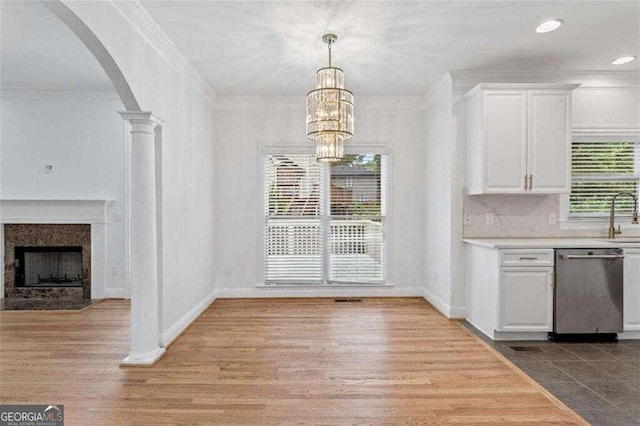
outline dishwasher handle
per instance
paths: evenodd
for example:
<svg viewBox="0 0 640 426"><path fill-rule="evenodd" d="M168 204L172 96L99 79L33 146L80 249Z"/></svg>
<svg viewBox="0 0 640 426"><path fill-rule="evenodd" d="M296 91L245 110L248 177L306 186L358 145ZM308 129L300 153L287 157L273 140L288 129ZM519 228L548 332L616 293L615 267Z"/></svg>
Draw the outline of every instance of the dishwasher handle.
<svg viewBox="0 0 640 426"><path fill-rule="evenodd" d="M576 259L624 259L624 255L563 255L565 254L561 255L561 259L569 260Z"/></svg>

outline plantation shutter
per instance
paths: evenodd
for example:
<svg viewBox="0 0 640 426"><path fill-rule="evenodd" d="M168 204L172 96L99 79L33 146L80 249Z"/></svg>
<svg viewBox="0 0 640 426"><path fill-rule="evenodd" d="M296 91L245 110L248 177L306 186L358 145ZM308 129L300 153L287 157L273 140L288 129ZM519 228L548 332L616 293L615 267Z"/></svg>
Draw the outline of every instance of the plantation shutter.
<svg viewBox="0 0 640 426"><path fill-rule="evenodd" d="M342 162L332 164L330 168L330 230L328 234L329 242L329 281L339 283L384 283L385 238L384 237L385 219L384 215L382 174L384 157L380 155L361 154L359 155L347 155Z"/></svg>
<svg viewBox="0 0 640 426"><path fill-rule="evenodd" d="M618 192L629 192L639 196L640 168L640 143L624 141L595 142L582 142L574 141L572 145L572 187L569 202L569 216L574 217L595 217L608 215L612 197ZM631 215L633 208L633 200L629 197L619 197L616 203L616 213L622 215Z"/></svg>
<svg viewBox="0 0 640 426"><path fill-rule="evenodd" d="M312 155L268 155L264 157L265 207L265 283L293 283L298 284L323 282L323 212L321 199L323 192L323 179L321 166Z"/></svg>

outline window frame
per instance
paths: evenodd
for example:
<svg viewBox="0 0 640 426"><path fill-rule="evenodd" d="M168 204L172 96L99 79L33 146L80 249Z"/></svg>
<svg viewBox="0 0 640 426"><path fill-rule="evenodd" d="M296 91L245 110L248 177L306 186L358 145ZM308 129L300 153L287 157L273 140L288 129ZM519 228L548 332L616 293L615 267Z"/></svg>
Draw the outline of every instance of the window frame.
<svg viewBox="0 0 640 426"><path fill-rule="evenodd" d="M356 145L346 144L344 152L346 155L369 154L381 155L385 170L381 178L381 195L383 207L382 215L384 219L384 274L382 283L331 283L325 275L322 284L310 283L273 284L265 282L265 220L264 213L265 187L265 156L272 155L315 155L315 148L313 143L301 145L264 145L258 150L257 161L257 169L259 174L258 203L258 239L257 243L258 257L258 282L255 287L265 288L283 287L308 288L329 287L333 288L356 287L391 287L395 285L389 281L392 263L389 257L389 248L392 243L392 219L390 214L391 210L392 200L390 183L392 178L392 159L391 150L388 146L360 144ZM330 184L330 176L329 167L325 167L323 174L326 186ZM326 204L324 208L329 209L330 197L323 197ZM329 211L325 210L326 217L330 219Z"/></svg>
<svg viewBox="0 0 640 426"><path fill-rule="evenodd" d="M575 142L626 142L631 141L640 144L640 129L574 129L571 136L571 145ZM569 203L571 192L560 195L559 204L560 209L559 220L561 229L582 229L601 228L608 225L609 220L608 216L592 216L588 215L582 216L571 216ZM624 214L616 214L616 219L623 219L631 216ZM571 171L572 156L570 160L569 166L571 175L571 185L573 181L573 175Z"/></svg>

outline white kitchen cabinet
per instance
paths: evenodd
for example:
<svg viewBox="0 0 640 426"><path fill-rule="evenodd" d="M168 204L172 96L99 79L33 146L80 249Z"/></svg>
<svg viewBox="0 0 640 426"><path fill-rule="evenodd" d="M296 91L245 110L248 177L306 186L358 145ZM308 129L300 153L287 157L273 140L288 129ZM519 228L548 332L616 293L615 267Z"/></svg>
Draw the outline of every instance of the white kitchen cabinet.
<svg viewBox="0 0 640 426"><path fill-rule="evenodd" d="M578 85L504 84L479 84L467 94L467 185L469 194L523 194L566 193L570 191L570 160L571 92Z"/></svg>
<svg viewBox="0 0 640 426"><path fill-rule="evenodd" d="M596 247L605 248L620 247L624 250L623 301L623 333L618 333L619 339L640 339L640 246L622 242L618 245L601 241L576 238L551 240L545 239L515 239L517 244L506 239L495 239L481 240L466 239L465 273L466 295L466 320L493 340L547 340L549 330L553 332L554 282L555 248Z"/></svg>
<svg viewBox="0 0 640 426"><path fill-rule="evenodd" d="M571 113L571 96L569 91L541 90L533 90L528 92L528 135L527 166L529 177L529 193L559 193L570 192L571 178L571 137L570 133Z"/></svg>
<svg viewBox="0 0 640 426"><path fill-rule="evenodd" d="M467 320L493 340L545 340L548 332L553 330L553 283L554 249L532 249L528 248L500 249L472 244L467 246L466 260Z"/></svg>
<svg viewBox="0 0 640 426"><path fill-rule="evenodd" d="M509 332L552 331L553 327L553 267L521 266L514 267L501 267L499 286L498 332Z"/></svg>
<svg viewBox="0 0 640 426"><path fill-rule="evenodd" d="M623 304L623 327L624 331L640 331L640 249L624 249L624 271Z"/></svg>

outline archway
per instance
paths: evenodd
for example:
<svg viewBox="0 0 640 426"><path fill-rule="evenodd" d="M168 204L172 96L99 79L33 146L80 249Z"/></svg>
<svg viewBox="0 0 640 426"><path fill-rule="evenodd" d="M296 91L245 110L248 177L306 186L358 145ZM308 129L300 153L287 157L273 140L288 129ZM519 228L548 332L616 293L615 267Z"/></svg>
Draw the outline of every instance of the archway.
<svg viewBox="0 0 640 426"><path fill-rule="evenodd" d="M149 112L141 111L140 105L125 76L106 46L77 14L60 0L41 1L41 4L54 14L76 36L95 58L113 86L122 104L113 110L114 113L123 106L125 111L120 114L130 127L130 134L126 142L129 150L126 157L125 185L129 188L129 194L125 197L123 217L130 224L128 231L124 233L125 246L133 246L125 257L129 258L129 269L132 305L131 340L131 352L122 364L151 364L159 358L165 350L158 345L159 328L158 245L158 230L156 222L159 208L156 202L157 189L155 144L162 133L159 128L163 123ZM73 59L69 59L69 67L73 67Z"/></svg>
<svg viewBox="0 0 640 426"><path fill-rule="evenodd" d="M125 77L115 61L104 45L84 22L60 0L46 0L41 3L58 17L61 21L70 28L89 50L100 64L109 78L118 94L124 106L127 111L141 111L140 106Z"/></svg>

